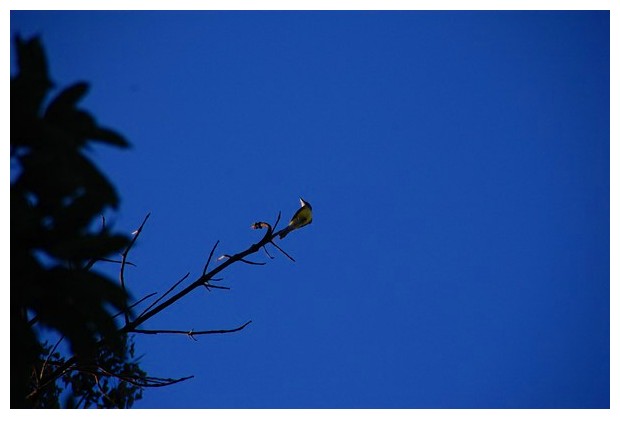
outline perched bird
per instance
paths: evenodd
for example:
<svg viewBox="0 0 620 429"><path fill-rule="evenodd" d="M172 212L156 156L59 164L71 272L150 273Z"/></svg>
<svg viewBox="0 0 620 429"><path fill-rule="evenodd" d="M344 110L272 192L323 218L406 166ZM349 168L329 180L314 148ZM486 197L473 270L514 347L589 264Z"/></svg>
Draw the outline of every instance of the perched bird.
<svg viewBox="0 0 620 429"><path fill-rule="evenodd" d="M306 226L312 222L312 208L310 204L306 201L301 198L300 199L301 206L293 216L287 227L286 227L278 233L280 239L282 239L290 232L296 229Z"/></svg>

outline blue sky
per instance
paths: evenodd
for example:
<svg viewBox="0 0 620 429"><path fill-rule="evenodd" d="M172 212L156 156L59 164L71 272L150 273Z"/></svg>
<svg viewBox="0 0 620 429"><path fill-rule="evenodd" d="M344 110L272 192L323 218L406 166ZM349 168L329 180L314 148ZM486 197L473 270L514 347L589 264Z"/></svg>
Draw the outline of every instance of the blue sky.
<svg viewBox="0 0 620 429"><path fill-rule="evenodd" d="M273 221L280 209L286 221L297 208L299 195L313 203L313 225L290 234L281 244L296 260L295 264L273 250L276 259L261 267L236 264L223 274L230 291L198 291L146 324L151 329L225 329L253 321L243 332L193 341L183 336L137 337L144 369L152 376L196 377L173 387L148 390L135 408L608 408L610 391L609 136L609 12L11 12L11 34L41 35L48 54L52 78L61 87L85 79L93 88L82 104L103 124L122 132L134 146L128 152L95 146L91 156L117 186L122 199L121 211L107 216L118 230L133 231L148 212L152 214L130 259L138 265L126 275L136 299L155 291L162 292L187 272L196 279L216 239L220 254L240 252L263 235L248 228L255 220Z"/></svg>

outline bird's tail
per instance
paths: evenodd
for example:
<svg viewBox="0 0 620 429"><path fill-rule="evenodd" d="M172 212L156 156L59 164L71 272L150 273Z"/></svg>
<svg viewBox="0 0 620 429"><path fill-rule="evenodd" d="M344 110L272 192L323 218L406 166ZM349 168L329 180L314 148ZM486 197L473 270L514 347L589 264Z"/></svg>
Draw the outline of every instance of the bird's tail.
<svg viewBox="0 0 620 429"><path fill-rule="evenodd" d="M295 229L290 225L288 226L278 233L279 238L282 239L293 229Z"/></svg>

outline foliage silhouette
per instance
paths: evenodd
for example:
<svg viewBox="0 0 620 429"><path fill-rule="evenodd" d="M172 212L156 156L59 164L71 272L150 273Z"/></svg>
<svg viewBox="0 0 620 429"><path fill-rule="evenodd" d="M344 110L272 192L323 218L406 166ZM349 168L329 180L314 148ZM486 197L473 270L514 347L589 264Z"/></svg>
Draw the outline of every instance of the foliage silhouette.
<svg viewBox="0 0 620 429"><path fill-rule="evenodd" d="M91 115L76 106L88 91L88 84L79 82L63 90L49 102L45 103L53 86L48 74L47 61L39 37L23 41L18 35L15 40L19 72L11 80L11 128L10 145L12 177L10 194L11 266L11 408L60 406L59 397L62 390L54 381L42 387L39 382L65 360L54 348L38 339L41 328L52 328L68 341L71 353L78 357L82 369L88 366L107 369L112 374L145 375L133 360L133 345L127 335L113 335L118 330L112 314L127 308L128 295L118 284L91 270L93 262L119 251L130 242L127 236L110 233L105 227L94 233L94 223L106 209L117 209L119 201L115 188L87 157L85 151L93 141L124 148L130 146L120 134L99 126ZM107 376L100 377L68 371L63 374L65 385L73 385L66 406L80 402L102 406L129 406L141 395L141 389L125 382L110 383ZM109 338L104 347L99 347L102 338Z"/></svg>

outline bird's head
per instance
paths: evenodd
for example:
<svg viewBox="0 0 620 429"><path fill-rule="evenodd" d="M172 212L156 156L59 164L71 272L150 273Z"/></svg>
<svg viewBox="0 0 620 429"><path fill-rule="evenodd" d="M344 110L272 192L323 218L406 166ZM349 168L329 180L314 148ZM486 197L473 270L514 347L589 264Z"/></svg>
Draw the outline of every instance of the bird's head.
<svg viewBox="0 0 620 429"><path fill-rule="evenodd" d="M311 204L306 201L302 198L300 196L300 201L301 207L308 206L311 210L312 208Z"/></svg>

